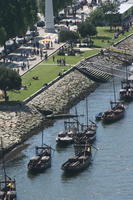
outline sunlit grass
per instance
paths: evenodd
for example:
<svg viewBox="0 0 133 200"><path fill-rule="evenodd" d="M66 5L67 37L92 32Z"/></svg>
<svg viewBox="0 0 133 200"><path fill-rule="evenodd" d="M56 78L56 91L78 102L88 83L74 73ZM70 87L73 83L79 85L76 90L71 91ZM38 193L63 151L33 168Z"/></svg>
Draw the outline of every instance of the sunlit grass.
<svg viewBox="0 0 133 200"><path fill-rule="evenodd" d="M8 92L9 98L11 100L23 100L27 98L43 87L44 84L48 83L54 79L61 73L64 71L69 69L83 59L93 55L99 52L101 47L102 48L107 48L111 46L113 44L117 42L127 36L133 32L133 30L130 28L129 32L127 32L123 35L121 34L118 38L114 40L114 32L110 32L110 28L108 27L97 27L98 34L94 37L92 37L93 42L94 40L94 45L92 49L92 50L83 51L75 56L58 56L57 54L53 55L55 56L55 62L53 62L53 57L48 58L48 60L43 62L36 67L32 70L27 73L23 76L22 77L22 82L23 86L25 86L28 88L25 90L20 90L20 91L16 93L16 91ZM66 62L66 66L61 66L57 65L57 59L64 59L64 57ZM35 77L37 76L39 80L33 80L33 77Z"/></svg>
<svg viewBox="0 0 133 200"><path fill-rule="evenodd" d="M131 28L130 27L129 32L125 32L123 36L121 33L117 39L114 39L114 32L112 32L110 31L110 27L97 27L97 32L98 32L97 36L92 37L92 39L94 42L94 47L99 48L107 48L117 42L126 37L132 33L133 33L133 29Z"/></svg>
<svg viewBox="0 0 133 200"><path fill-rule="evenodd" d="M69 69L81 60L83 59L99 52L98 50L88 50L76 55L77 56L58 56L56 53L55 58L55 62L53 62L53 57L51 57L46 61L43 62L33 69L29 71L29 72L22 76L22 85L27 87L27 89L18 91L14 91L8 92L10 102L11 101L17 100L21 100L21 101L27 98L36 92L43 87L44 84L48 83L54 79L60 74L58 73L63 73L63 71L65 71ZM66 66L63 66L57 65L57 59L64 59L65 57L66 62ZM38 80L33 80L33 77L38 77Z"/></svg>

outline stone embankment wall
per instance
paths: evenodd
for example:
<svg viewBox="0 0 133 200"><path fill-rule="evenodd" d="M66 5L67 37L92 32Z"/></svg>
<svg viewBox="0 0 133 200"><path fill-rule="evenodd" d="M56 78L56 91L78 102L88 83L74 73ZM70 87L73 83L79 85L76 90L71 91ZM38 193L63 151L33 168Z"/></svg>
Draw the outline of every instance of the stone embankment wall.
<svg viewBox="0 0 133 200"><path fill-rule="evenodd" d="M48 89L36 97L31 101L27 104L30 106L30 105L34 106L33 105L40 110L52 110L54 114L60 113L65 110L69 108L73 105L81 100L85 95L90 93L90 92L94 91L98 84L93 81L89 79L85 76L76 70L68 74L63 78L54 84Z"/></svg>
<svg viewBox="0 0 133 200"><path fill-rule="evenodd" d="M0 104L0 138L2 135L3 139L4 146L7 150L7 151L26 140L30 135L36 132L45 124L49 122L45 121L45 118L38 110L39 107L41 110L51 110L55 113L60 113L63 109L67 109L69 106L69 108L85 96L86 92L88 94L93 91L96 88L97 84L90 80L86 77L77 71L76 70L68 74L61 79L46 90L36 97L26 105L22 104L12 105L8 105Z"/></svg>
<svg viewBox="0 0 133 200"><path fill-rule="evenodd" d="M120 42L115 45L116 48L123 50L123 52L127 52L126 51L132 54L133 54L133 34L131 34L131 36Z"/></svg>
<svg viewBox="0 0 133 200"><path fill-rule="evenodd" d="M93 91L94 91L98 84L95 82L87 78L87 77L76 70L74 70L60 79L60 80L56 82L47 89L33 99L29 103L25 104L8 105L0 104L0 137L3 137L4 148L5 147L7 151L13 149L16 145L21 143L25 140L32 134L36 132L42 127L43 123L47 124L48 122L45 121L45 117L38 110L51 110L56 114L61 112L69 108L75 104L88 94ZM91 58L91 62L101 63L102 65L106 64L106 66L109 61L111 66L111 58L108 62L108 57L104 56L104 59L102 56L96 57ZM119 66L123 64L120 59L117 59L117 63ZM130 48L133 48L133 41L131 37ZM112 67L114 64L114 59L112 56Z"/></svg>
<svg viewBox="0 0 133 200"><path fill-rule="evenodd" d="M12 105L7 105L2 104L1 106L0 104L0 137L4 138L3 139L3 143L5 151L7 150L7 151L14 148L17 144L19 144L31 135L33 131L40 127L43 120L43 117L40 112L38 112L36 108L31 106L30 107L22 104Z"/></svg>

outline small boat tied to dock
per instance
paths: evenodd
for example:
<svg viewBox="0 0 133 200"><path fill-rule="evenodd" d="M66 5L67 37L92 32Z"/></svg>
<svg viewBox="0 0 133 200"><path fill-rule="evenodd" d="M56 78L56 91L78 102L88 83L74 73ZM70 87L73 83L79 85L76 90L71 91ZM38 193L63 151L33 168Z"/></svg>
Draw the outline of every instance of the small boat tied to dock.
<svg viewBox="0 0 133 200"><path fill-rule="evenodd" d="M1 180L0 181L0 200L17 200L16 187L16 180L12 178L7 175L5 167L4 155L3 142L1 137L1 141L2 157L2 165L3 175Z"/></svg>
<svg viewBox="0 0 133 200"><path fill-rule="evenodd" d="M110 101L110 103L111 109L107 110L108 111L103 112L102 118L102 122L106 124L113 123L123 118L125 114L125 108L124 104L116 100L116 93L115 89L114 76L113 77L113 87L114 101ZM113 76L113 73L112 74Z"/></svg>
<svg viewBox="0 0 133 200"><path fill-rule="evenodd" d="M56 138L56 141L58 146L65 146L69 144L71 144L75 141L73 140L75 133L76 135L76 133L78 129L78 125L77 123L79 122L75 121L64 121L64 125L65 129L64 127L65 130L60 132L60 134L59 132ZM74 125L77 124L77 126Z"/></svg>
<svg viewBox="0 0 133 200"><path fill-rule="evenodd" d="M102 122L107 124L115 122L123 118L125 113L125 108L123 104L119 102L110 102L111 106L111 109L104 112L102 118Z"/></svg>
<svg viewBox="0 0 133 200"><path fill-rule="evenodd" d="M42 145L40 146L36 146L35 149L35 156L32 157L28 163L27 168L28 166L28 171L32 173L37 173L41 172L50 167L51 167L51 153L52 155L51 151L54 150L52 147L43 143L43 131L42 134Z"/></svg>
<svg viewBox="0 0 133 200"><path fill-rule="evenodd" d="M120 100L122 100L126 102L130 102L133 101L133 82L132 82L129 80L124 80L122 81L121 82L121 88L119 93L120 97Z"/></svg>
<svg viewBox="0 0 133 200"><path fill-rule="evenodd" d="M85 146L86 142L90 144L92 144L96 139L96 133L97 125L93 122L89 123L91 124L81 124L81 131L80 131L75 134L74 141L74 147L78 146L80 144L84 144Z"/></svg>
<svg viewBox="0 0 133 200"><path fill-rule="evenodd" d="M85 147L84 151L83 151L78 154L74 156L69 158L66 162L62 164L61 169L65 171L66 172L79 172L85 169L90 165L92 156L91 147L92 146L89 145L85 146Z"/></svg>
<svg viewBox="0 0 133 200"><path fill-rule="evenodd" d="M123 100L125 102L129 102L133 101L133 81L132 68L131 68L128 70L129 65L128 67L127 63L125 63L126 65L125 77L121 82L121 88L119 92L120 101L121 100Z"/></svg>
<svg viewBox="0 0 133 200"><path fill-rule="evenodd" d="M35 147L36 151L35 157L34 155L30 160L28 164L28 171L32 173L36 173L41 172L47 168L51 167L51 147L46 145L42 145L44 146L39 146Z"/></svg>
<svg viewBox="0 0 133 200"><path fill-rule="evenodd" d="M90 144L91 144L96 140L96 136L97 124L91 120L89 120L88 111L88 100L86 97L86 124L82 123L83 124L79 123L81 128L81 130L80 130L75 134L74 141L74 147L78 146L80 144L85 145L86 143L86 142Z"/></svg>

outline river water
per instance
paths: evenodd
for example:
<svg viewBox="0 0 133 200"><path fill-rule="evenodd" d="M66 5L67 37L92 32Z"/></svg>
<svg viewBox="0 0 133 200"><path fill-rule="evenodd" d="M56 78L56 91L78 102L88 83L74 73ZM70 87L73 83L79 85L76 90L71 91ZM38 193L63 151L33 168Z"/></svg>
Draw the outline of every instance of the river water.
<svg viewBox="0 0 133 200"><path fill-rule="evenodd" d="M63 129L63 120L59 120L54 123L54 125L44 130L44 142L57 150L53 152L52 159L52 167L48 169L43 173L32 176L27 173L27 164L29 160L35 153L34 148L37 145L41 145L41 132L33 136L27 141L30 145L20 153L19 157L12 161L6 163L7 174L12 177L16 177L18 200L126 200L133 200L133 135L133 103L131 103L126 105L126 114L124 119L110 125L104 125L100 122L98 123L97 138L95 145L99 150L97 151L93 148L93 160L91 165L81 173L74 176L66 176L60 168L62 163L67 160L68 157L74 155L74 149L71 145L64 149L57 148L55 139L57 135L57 133ZM102 85L96 89L96 91L88 96L89 113L89 117L92 121L98 112L104 111L110 107L109 103L113 96L112 81ZM85 114L85 100L82 100L77 106L78 114ZM115 80L117 95L120 88L120 80ZM84 117L80 117L81 122L85 121ZM75 112L73 107L70 112Z"/></svg>

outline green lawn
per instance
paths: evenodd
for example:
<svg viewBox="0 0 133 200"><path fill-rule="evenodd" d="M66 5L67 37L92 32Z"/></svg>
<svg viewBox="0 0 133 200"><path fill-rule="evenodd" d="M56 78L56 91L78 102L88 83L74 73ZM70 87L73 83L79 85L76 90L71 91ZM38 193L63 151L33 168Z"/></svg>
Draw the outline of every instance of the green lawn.
<svg viewBox="0 0 133 200"><path fill-rule="evenodd" d="M98 27L97 29L98 33L97 36L93 37L92 38L94 42L94 46L93 50L91 50L85 51L75 56L57 56L57 54L55 54L55 62L53 62L53 58L52 57L48 58L48 60L43 62L36 67L34 69L22 76L22 85L27 87L27 89L25 90L21 90L18 92L16 91L8 92L9 97L10 101L23 100L25 99L40 89L46 83L48 83L57 77L60 72L61 74L64 70L68 70L68 69L76 64L83 59L95 54L101 51L94 48L105 48L109 47L114 43L118 42L120 40L133 32L131 28L130 31L125 33L124 35L120 35L117 39L113 40L114 34L114 33L109 31L109 27ZM56 60L61 58L65 58L67 66L61 66L57 65ZM38 76L39 80L35 80L31 79L35 76Z"/></svg>
<svg viewBox="0 0 133 200"><path fill-rule="evenodd" d="M84 52L75 56L65 56L66 64L68 65L64 66L61 66L57 65L56 60L59 59L64 58L64 56L57 56L57 53L55 56L55 62L53 62L53 58L51 57L46 61L43 62L36 67L35 68L24 75L22 77L22 85L27 87L27 89L26 90L14 91L8 92L10 102L11 101L19 100L23 100L25 99L36 92L37 91L46 83L48 83L57 77L59 73L61 73L65 70L71 69L70 68L81 60L94 54L100 52L97 50L87 50L89 51L84 51ZM40 79L38 80L33 80L33 77L37 77L36 76Z"/></svg>
<svg viewBox="0 0 133 200"><path fill-rule="evenodd" d="M114 32L110 32L109 30L111 29L108 27L97 27L97 32L98 32L97 36L93 37L92 38L93 42L94 40L94 47L99 48L107 48L112 45L112 44L117 42L119 41L130 34L133 33L133 29L131 27L128 33L127 31L124 35L120 34L118 38L114 40L113 38L114 36Z"/></svg>

